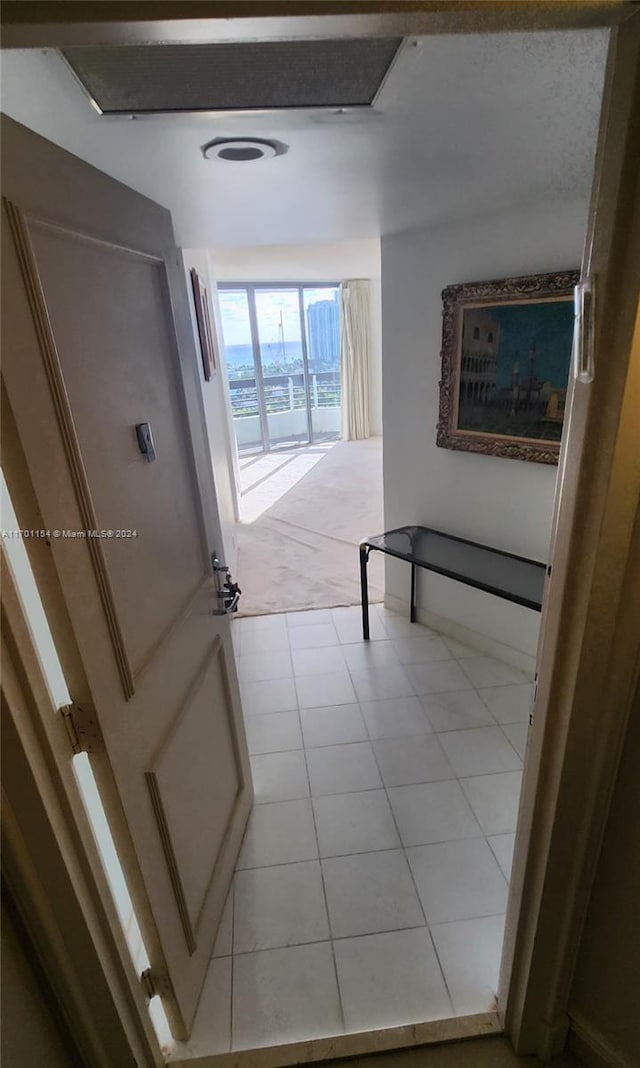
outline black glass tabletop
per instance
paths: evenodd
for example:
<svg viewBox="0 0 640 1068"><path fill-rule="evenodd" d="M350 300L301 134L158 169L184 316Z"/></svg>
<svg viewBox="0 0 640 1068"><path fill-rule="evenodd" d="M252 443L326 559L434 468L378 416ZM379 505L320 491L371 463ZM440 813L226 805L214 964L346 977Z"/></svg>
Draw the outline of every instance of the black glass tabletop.
<svg viewBox="0 0 640 1068"><path fill-rule="evenodd" d="M362 544L381 551L503 597L537 610L541 609L546 568L545 564L424 527L406 526L364 540Z"/></svg>

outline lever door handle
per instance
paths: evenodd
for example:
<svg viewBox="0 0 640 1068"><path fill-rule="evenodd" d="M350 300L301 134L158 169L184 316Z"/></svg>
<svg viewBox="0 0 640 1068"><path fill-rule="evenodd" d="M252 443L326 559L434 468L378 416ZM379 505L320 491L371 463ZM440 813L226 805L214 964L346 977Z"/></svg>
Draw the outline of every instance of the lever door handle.
<svg viewBox="0 0 640 1068"><path fill-rule="evenodd" d="M212 609L210 614L214 616L222 616L232 614L237 612L240 595L239 589L237 592L232 595L230 599L224 601L224 606Z"/></svg>
<svg viewBox="0 0 640 1068"><path fill-rule="evenodd" d="M227 605L226 610L226 614L231 614L237 611L240 594L241 591L238 590L234 595L232 601Z"/></svg>
<svg viewBox="0 0 640 1068"><path fill-rule="evenodd" d="M592 383L594 376L594 341L595 319L595 281L592 277L578 283L574 289L574 308L575 318L573 352L574 366L574 375L577 381L586 384Z"/></svg>
<svg viewBox="0 0 640 1068"><path fill-rule="evenodd" d="M230 569L227 565L221 564L215 551L211 555L211 562L215 585L215 590L218 603L218 608L212 609L211 614L217 616L231 614L237 611L241 591L237 583L232 580Z"/></svg>

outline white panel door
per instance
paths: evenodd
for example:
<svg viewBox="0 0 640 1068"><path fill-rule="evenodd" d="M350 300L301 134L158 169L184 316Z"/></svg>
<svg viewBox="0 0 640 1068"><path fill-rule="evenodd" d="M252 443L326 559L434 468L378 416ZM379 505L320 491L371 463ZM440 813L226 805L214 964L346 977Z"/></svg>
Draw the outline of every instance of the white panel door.
<svg viewBox="0 0 640 1068"><path fill-rule="evenodd" d="M251 786L228 617L211 613L218 605L211 572L211 555L219 543L219 522L198 390L196 355L183 276L169 212L9 120L3 121L4 265L3 379L43 527L51 536L28 543L37 572L55 571L65 610L54 614L54 632L61 649L75 649L83 677L81 718L95 718L98 736L92 760L141 917L147 947L176 1037L188 1036L251 802ZM141 450L136 426L149 424L156 454L152 463ZM113 532L106 536L72 536L74 531ZM9 466L5 471L11 492L17 475Z"/></svg>

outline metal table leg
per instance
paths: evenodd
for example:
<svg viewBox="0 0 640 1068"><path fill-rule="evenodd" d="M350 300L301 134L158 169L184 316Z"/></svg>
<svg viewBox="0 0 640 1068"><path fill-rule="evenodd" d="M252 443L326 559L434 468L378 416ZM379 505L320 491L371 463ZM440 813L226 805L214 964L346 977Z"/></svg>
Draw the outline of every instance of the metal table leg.
<svg viewBox="0 0 640 1068"><path fill-rule="evenodd" d="M369 553L369 548L365 545L361 545L359 550L360 554L361 601L362 607L363 640L369 640L370 636L369 623L368 581L367 572L367 565Z"/></svg>
<svg viewBox="0 0 640 1068"><path fill-rule="evenodd" d="M410 622L414 623L416 620L416 569L415 564L411 563L411 585L410 608Z"/></svg>

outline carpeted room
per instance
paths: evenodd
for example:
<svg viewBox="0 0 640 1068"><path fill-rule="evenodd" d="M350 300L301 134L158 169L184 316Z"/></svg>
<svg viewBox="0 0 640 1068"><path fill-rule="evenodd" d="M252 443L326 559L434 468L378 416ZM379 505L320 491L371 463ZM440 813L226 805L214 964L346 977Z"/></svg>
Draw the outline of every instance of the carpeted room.
<svg viewBox="0 0 640 1068"><path fill-rule="evenodd" d="M374 437L362 441L340 442L288 452L286 456L302 458L309 453L320 453L320 457L304 475L251 522L241 522L238 526L238 572L243 590L241 609L243 616L359 604L358 542L363 538L383 530L382 471L382 439ZM382 601L384 578L382 556L374 556L370 563L370 596L373 601ZM261 489L267 496L278 475L273 475L252 490L251 467L241 469L241 479L247 488L239 504Z"/></svg>

